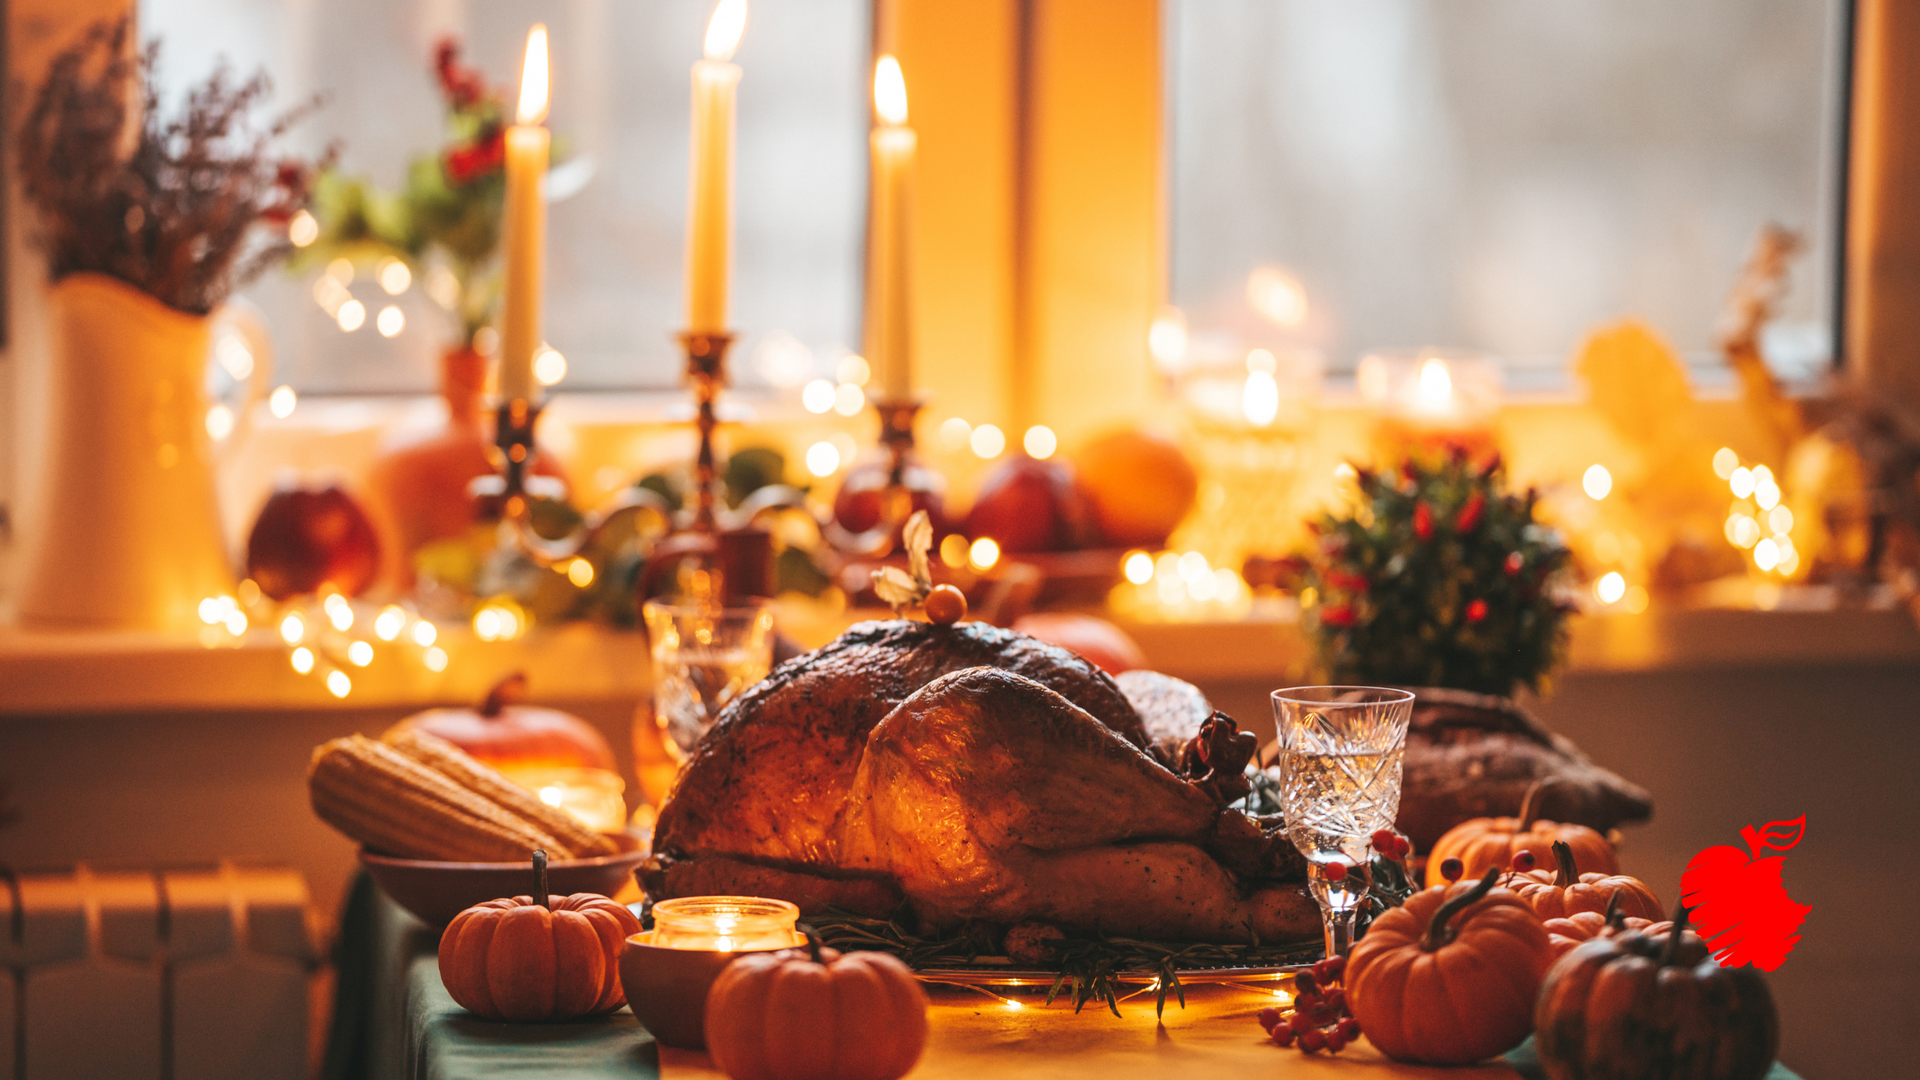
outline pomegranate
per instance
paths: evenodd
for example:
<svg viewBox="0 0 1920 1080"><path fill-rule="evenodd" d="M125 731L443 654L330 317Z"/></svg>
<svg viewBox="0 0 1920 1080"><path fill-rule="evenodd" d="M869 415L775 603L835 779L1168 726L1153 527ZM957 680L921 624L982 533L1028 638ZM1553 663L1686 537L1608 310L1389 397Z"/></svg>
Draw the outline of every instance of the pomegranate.
<svg viewBox="0 0 1920 1080"><path fill-rule="evenodd" d="M248 540L247 573L267 596L280 601L330 588L350 597L360 594L372 582L379 567L380 546L372 525L361 505L336 484L322 488L282 487L273 493L258 516Z"/></svg>
<svg viewBox="0 0 1920 1080"><path fill-rule="evenodd" d="M1098 535L1093 518L1071 468L1064 465L1019 454L991 472L983 483L967 520L967 534L974 539L992 538L1005 553L1071 550L1093 546Z"/></svg>

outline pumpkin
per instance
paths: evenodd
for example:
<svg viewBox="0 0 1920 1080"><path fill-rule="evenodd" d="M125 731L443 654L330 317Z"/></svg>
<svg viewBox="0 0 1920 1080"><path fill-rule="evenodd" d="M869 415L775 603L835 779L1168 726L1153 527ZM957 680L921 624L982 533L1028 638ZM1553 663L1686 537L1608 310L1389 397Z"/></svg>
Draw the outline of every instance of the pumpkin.
<svg viewBox="0 0 1920 1080"><path fill-rule="evenodd" d="M464 910L446 927L439 944L438 963L443 985L457 1004L488 1019L520 1022L569 1019L612 1011L626 1004L618 964L626 937L641 932L640 922L626 907L602 895L582 892L563 897L546 894L546 852L534 853L534 895L492 900Z"/></svg>
<svg viewBox="0 0 1920 1080"><path fill-rule="evenodd" d="M1549 972L1536 1009L1537 1051L1548 1077L1558 1080L1757 1080L1767 1075L1778 1048L1778 1015L1763 977L1751 967L1723 968L1711 957L1707 944L1686 929L1688 910L1680 905L1667 934L1628 932L1588 940L1560 959Z"/></svg>
<svg viewBox="0 0 1920 1080"><path fill-rule="evenodd" d="M1543 919L1562 918L1580 912L1606 912L1617 897L1619 914L1656 921L1662 914L1660 901L1646 883L1629 876L1614 874L1580 873L1571 848L1563 842L1555 842L1552 849L1557 866L1555 870L1538 870L1515 875L1512 881L1513 888Z"/></svg>
<svg viewBox="0 0 1920 1080"><path fill-rule="evenodd" d="M1594 872L1617 873L1620 869L1614 847L1603 834L1583 825L1558 823L1535 818L1539 792L1554 782L1550 779L1537 782L1527 790L1517 817L1474 818L1449 829L1433 846L1427 861L1426 883L1429 887L1447 884L1439 869L1447 857L1459 857L1464 867L1463 880L1473 880L1490 868L1508 869L1517 854L1529 850L1542 865L1548 863L1554 842L1565 842L1573 849L1580 865Z"/></svg>
<svg viewBox="0 0 1920 1080"><path fill-rule="evenodd" d="M1583 911L1564 917L1548 918L1544 924L1557 957L1562 956L1584 942L1599 937L1632 931L1654 934L1665 933L1671 926L1670 922L1654 922L1645 918L1624 916L1618 909L1620 893L1615 892L1605 913Z"/></svg>
<svg viewBox="0 0 1920 1080"><path fill-rule="evenodd" d="M479 708L435 708L400 720L386 735L416 728L452 743L471 756L511 776L518 771L590 768L618 772L618 763L606 738L589 723L562 711L519 704L526 691L526 674L515 672L495 685Z"/></svg>
<svg viewBox="0 0 1920 1080"><path fill-rule="evenodd" d="M913 1069L925 1046L928 1030L926 994L908 967L890 954L863 951L845 954L821 947L818 937L804 927L808 948L744 955L724 969L708 993L705 1018L706 1047L715 1065L735 1080L895 1080Z"/></svg>
<svg viewBox="0 0 1920 1080"><path fill-rule="evenodd" d="M1511 891L1494 887L1500 873L1490 869L1478 883L1426 889L1378 917L1350 954L1345 971L1347 1002L1353 1016L1377 1049L1401 1061L1464 1065L1507 1051L1522 1042L1532 1029L1534 1001L1554 956L1540 918Z"/></svg>

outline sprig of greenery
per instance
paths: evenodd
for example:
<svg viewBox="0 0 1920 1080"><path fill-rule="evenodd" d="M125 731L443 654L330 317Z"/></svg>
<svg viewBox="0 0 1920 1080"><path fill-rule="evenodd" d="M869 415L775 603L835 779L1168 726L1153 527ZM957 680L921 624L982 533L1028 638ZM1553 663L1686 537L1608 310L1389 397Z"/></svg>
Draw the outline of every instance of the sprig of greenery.
<svg viewBox="0 0 1920 1080"><path fill-rule="evenodd" d="M502 293L498 263L506 187L503 138L508 121L503 88L488 84L481 72L460 62L458 42L448 37L435 46L434 75L446 107L446 142L437 150L417 156L409 164L404 185L399 191L384 191L365 178L329 169L316 180L312 211L321 230L316 241L299 251L289 269L303 273L341 257L360 265L392 257L406 264L417 276L433 271L436 259L458 288L453 295L434 292L459 322L463 347L495 319Z"/></svg>
<svg viewBox="0 0 1920 1080"><path fill-rule="evenodd" d="M1088 1000L1102 1000L1117 1017L1120 986L1141 972L1155 973L1156 1016L1162 1015L1169 991L1184 1009L1185 999L1180 973L1225 967L1277 967L1309 962L1321 953L1319 942L1263 943L1250 930L1248 944L1175 942L1099 936L1071 938L1051 944L1053 955L1043 968L1057 973L1045 1000L1050 1004L1064 988L1070 992L1076 1014ZM916 971L935 973L941 970L1004 968L1012 961L992 950L990 943L961 929L938 937L924 937L902 926L900 920L868 917L833 908L826 914L808 919L825 944L843 950L876 950L894 953Z"/></svg>

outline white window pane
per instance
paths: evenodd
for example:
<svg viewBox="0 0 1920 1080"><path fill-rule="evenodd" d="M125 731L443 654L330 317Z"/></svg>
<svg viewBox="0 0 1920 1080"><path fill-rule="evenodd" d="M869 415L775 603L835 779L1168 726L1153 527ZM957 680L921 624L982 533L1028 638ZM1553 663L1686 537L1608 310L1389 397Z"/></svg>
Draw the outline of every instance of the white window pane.
<svg viewBox="0 0 1920 1080"><path fill-rule="evenodd" d="M592 163L592 179L578 195L551 206L546 337L567 359L566 389L675 386L682 361L673 336L683 328L684 247L691 65L699 56L711 3L697 0L141 0L142 32L164 39L162 80L172 89L200 79L224 55L244 75L264 65L276 82L275 106L284 107L316 92L328 94L328 106L296 130L296 144L313 153L338 139L344 167L390 189L400 187L408 160L442 145L442 103L430 69L433 44L446 33L462 39L463 58L515 93L526 31L537 20L549 26L554 78L551 126L558 150ZM749 357L763 338L795 339L811 351L816 374L827 374L840 351L857 344L865 190L867 17L864 0L755 0L737 61L745 70L739 94L733 323L744 339L735 346L735 382L758 379ZM313 300L312 281L270 274L246 294L269 313L280 380L306 393L428 391L437 383L435 357L456 329L416 282L396 301L364 270L351 287L371 313L397 303L406 329L382 339L373 319L349 334Z"/></svg>
<svg viewBox="0 0 1920 1080"><path fill-rule="evenodd" d="M1797 263L1778 341L1826 349L1832 284L1839 2L1823 0L1170 0L1167 28L1174 301L1188 311L1195 343L1312 344L1337 371L1371 348L1432 345L1483 349L1520 366L1559 366L1595 325L1630 314L1648 319L1693 359L1712 354L1715 324L1762 223L1776 221L1801 231L1810 247ZM1286 272L1304 287L1309 315L1297 330L1257 313L1248 298L1248 276L1262 265Z"/></svg>

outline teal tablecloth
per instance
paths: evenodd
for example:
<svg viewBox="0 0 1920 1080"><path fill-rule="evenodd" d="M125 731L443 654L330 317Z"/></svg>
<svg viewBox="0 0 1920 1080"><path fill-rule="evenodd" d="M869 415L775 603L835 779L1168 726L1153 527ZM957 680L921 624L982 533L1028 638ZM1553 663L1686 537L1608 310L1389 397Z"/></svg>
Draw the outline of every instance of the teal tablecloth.
<svg viewBox="0 0 1920 1080"><path fill-rule="evenodd" d="M512 1024L487 1021L463 1010L448 997L437 971L438 934L391 903L364 874L356 881L343 916L339 949L335 1015L322 1076L329 1080L456 1080L564 1076L574 1080L657 1080L660 1074L657 1044L626 1009L585 1023Z"/></svg>
<svg viewBox="0 0 1920 1080"><path fill-rule="evenodd" d="M1534 1040L1531 1036L1521 1046L1505 1055L1505 1061L1528 1080L1548 1080L1537 1054ZM1765 1080L1799 1080L1798 1076L1776 1061L1766 1075Z"/></svg>

